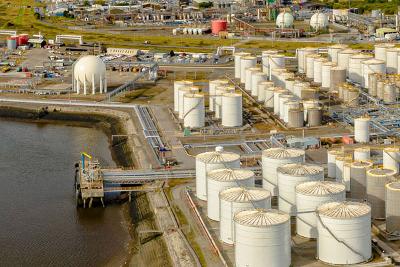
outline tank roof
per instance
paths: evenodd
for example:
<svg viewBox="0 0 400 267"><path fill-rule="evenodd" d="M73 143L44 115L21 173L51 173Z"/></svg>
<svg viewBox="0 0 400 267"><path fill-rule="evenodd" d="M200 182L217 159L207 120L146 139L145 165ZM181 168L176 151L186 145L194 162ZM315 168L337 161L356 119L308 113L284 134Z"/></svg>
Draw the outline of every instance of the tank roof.
<svg viewBox="0 0 400 267"><path fill-rule="evenodd" d="M234 219L235 222L241 225L253 227L268 227L285 223L289 221L290 217L289 215L280 211L273 209L253 209L241 211L235 214Z"/></svg>
<svg viewBox="0 0 400 267"><path fill-rule="evenodd" d="M342 202L331 202L323 204L317 208L317 213L321 216L328 217L336 219L350 219L364 216L370 214L371 210L370 206L364 203L358 202L344 201Z"/></svg>
<svg viewBox="0 0 400 267"><path fill-rule="evenodd" d="M334 194L338 194L344 192L346 188L344 184L336 182L328 181L309 181L300 184L296 186L296 193L303 194L301 195L318 196L324 196Z"/></svg>
<svg viewBox="0 0 400 267"><path fill-rule="evenodd" d="M257 201L269 198L271 198L271 193L267 190L262 188L250 187L234 187L223 190L219 194L220 200L224 200L230 202L237 202L239 203L244 202Z"/></svg>
<svg viewBox="0 0 400 267"><path fill-rule="evenodd" d="M239 180L246 180L251 178L254 177L254 172L250 170L244 169L231 169L225 168L223 169L218 169L208 172L207 177L209 179L217 181L225 182Z"/></svg>

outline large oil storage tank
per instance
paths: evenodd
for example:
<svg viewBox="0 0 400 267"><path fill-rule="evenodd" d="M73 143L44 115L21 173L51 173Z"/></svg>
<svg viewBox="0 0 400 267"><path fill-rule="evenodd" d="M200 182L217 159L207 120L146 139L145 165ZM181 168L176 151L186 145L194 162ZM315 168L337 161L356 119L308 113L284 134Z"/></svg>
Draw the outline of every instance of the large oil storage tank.
<svg viewBox="0 0 400 267"><path fill-rule="evenodd" d="M369 146L362 146L364 147L359 147L355 148L353 153L353 157L355 161L366 161L370 160L370 152L371 150Z"/></svg>
<svg viewBox="0 0 400 267"><path fill-rule="evenodd" d="M219 193L220 205L219 203L220 215L220 238L224 243L231 244L235 243L234 232L234 223L233 218L236 213L243 210L256 209L271 209L271 196L270 192L266 190L261 188L251 187L232 187L224 190Z"/></svg>
<svg viewBox="0 0 400 267"><path fill-rule="evenodd" d="M268 79L268 75L262 72L254 72L253 74L252 72L251 85L251 95L257 98L258 98L258 87L260 82L267 81Z"/></svg>
<svg viewBox="0 0 400 267"><path fill-rule="evenodd" d="M226 93L222 95L222 111L221 118L222 126L229 127L241 127L243 123L242 116L242 94L240 93Z"/></svg>
<svg viewBox="0 0 400 267"><path fill-rule="evenodd" d="M220 220L219 193L224 190L235 186L254 187L254 174L251 170L241 169L232 169L225 168L209 171L207 174L207 215L211 220L218 221Z"/></svg>
<svg viewBox="0 0 400 267"><path fill-rule="evenodd" d="M330 88L331 82L331 69L336 66L336 63L331 62L327 62L322 64L321 75L321 87L324 88Z"/></svg>
<svg viewBox="0 0 400 267"><path fill-rule="evenodd" d="M211 30L212 34L217 35L222 31L226 31L227 29L227 21L225 20L212 20L211 23Z"/></svg>
<svg viewBox="0 0 400 267"><path fill-rule="evenodd" d="M365 200L366 198L367 173L367 171L371 169L373 165L373 163L369 161L356 161L351 164L350 168L350 179L351 197L354 199L358 199Z"/></svg>
<svg viewBox="0 0 400 267"><path fill-rule="evenodd" d="M339 85L345 82L346 82L346 69L342 67L336 66L337 67L332 67L330 71L330 89L332 90L336 90Z"/></svg>
<svg viewBox="0 0 400 267"><path fill-rule="evenodd" d="M336 157L344 156L344 152L340 150L334 149L329 149L327 153L327 157L328 173L328 177L331 178L336 178Z"/></svg>
<svg viewBox="0 0 400 267"><path fill-rule="evenodd" d="M256 267L265 267L267 262L269 267L289 267L291 264L291 247L290 216L280 211L271 209L268 210L256 209L237 212L234 217L235 227L235 266L240 267L245 267L249 266Z"/></svg>
<svg viewBox="0 0 400 267"><path fill-rule="evenodd" d="M349 69L349 60L351 56L357 53L357 51L352 49L343 49L345 50L341 50L338 54L338 63L337 61L338 67L346 68L346 74L348 77Z"/></svg>
<svg viewBox="0 0 400 267"><path fill-rule="evenodd" d="M274 55L278 54L278 50L264 50L266 51L262 51L262 71L267 74L269 75L269 57L270 55Z"/></svg>
<svg viewBox="0 0 400 267"><path fill-rule="evenodd" d="M215 114L215 118L219 119L222 115L222 96L226 93L234 93L235 91L235 86L219 86L216 88L215 101L214 110Z"/></svg>
<svg viewBox="0 0 400 267"><path fill-rule="evenodd" d="M189 87L193 86L193 81L185 80L177 80L179 81L174 81L174 111L177 112L179 111L179 92L180 88L185 87Z"/></svg>
<svg viewBox="0 0 400 267"><path fill-rule="evenodd" d="M400 148L398 147L388 147L383 149L383 167L387 169L391 169L395 171L397 175L399 172L400 152Z"/></svg>
<svg viewBox="0 0 400 267"><path fill-rule="evenodd" d="M269 77L271 80L271 74L274 69L280 69L285 68L285 56L280 54L274 54L269 56L269 65L268 63L269 69Z"/></svg>
<svg viewBox="0 0 400 267"><path fill-rule="evenodd" d="M386 68L385 63L383 60L373 59L369 59L371 60L366 60L362 62L362 76L363 76L361 85L366 88L369 88L369 75L375 73L386 73Z"/></svg>
<svg viewBox="0 0 400 267"><path fill-rule="evenodd" d="M300 48L296 50L297 57L298 63L298 72L301 73L305 73L306 71L306 56L310 54L317 53L317 48L305 47L307 48Z"/></svg>
<svg viewBox="0 0 400 267"><path fill-rule="evenodd" d="M247 91L251 91L252 81L252 79L255 73L262 73L260 68L256 67L250 67L245 70L245 88Z"/></svg>
<svg viewBox="0 0 400 267"><path fill-rule="evenodd" d="M240 81L241 83L245 83L246 79L246 69L248 68L255 67L257 62L257 58L252 56L243 56L241 57L240 66Z"/></svg>
<svg viewBox="0 0 400 267"><path fill-rule="evenodd" d="M205 116L204 99L204 95L202 94L185 94L184 97L184 109L183 113L184 127L191 128L200 128L205 126Z"/></svg>
<svg viewBox="0 0 400 267"><path fill-rule="evenodd" d="M325 58L323 58L319 57L321 58L317 58L314 60L313 81L316 83L322 83L322 65L329 61Z"/></svg>
<svg viewBox="0 0 400 267"><path fill-rule="evenodd" d="M369 117L361 117L359 118L355 118L354 121L354 137L356 142L363 143L368 143L370 139L369 129L370 119Z"/></svg>
<svg viewBox="0 0 400 267"><path fill-rule="evenodd" d="M355 54L350 56L349 61L349 71L348 76L349 74L349 79L356 83L361 84L363 80L361 65L361 62L368 60L373 58L372 55L359 53L360 54Z"/></svg>
<svg viewBox="0 0 400 267"><path fill-rule="evenodd" d="M280 96L284 94L288 94L288 91L284 89L280 88L274 91L273 102L273 111L275 114L279 114L279 102Z"/></svg>
<svg viewBox="0 0 400 267"><path fill-rule="evenodd" d="M263 187L271 192L273 196L278 196L277 177L277 171L278 167L282 166L289 163L303 163L305 160L305 152L304 150L288 148L270 148L262 152L262 165Z"/></svg>
<svg viewBox="0 0 400 267"><path fill-rule="evenodd" d="M288 123L288 127L291 128L299 128L304 126L304 110L302 109L291 109L289 110Z"/></svg>
<svg viewBox="0 0 400 267"><path fill-rule="evenodd" d="M279 28L290 28L293 26L294 18L292 14L288 12L284 11L277 16L276 21L276 26Z"/></svg>
<svg viewBox="0 0 400 267"><path fill-rule="evenodd" d="M179 119L183 119L184 111L185 111L184 108L185 107L184 102L184 95L189 94L197 94L200 90L200 88L196 86L193 86L189 87L180 87L179 91L178 92L178 117Z"/></svg>
<svg viewBox="0 0 400 267"><path fill-rule="evenodd" d="M396 232L400 232L400 208L399 210L400 202L400 181L395 181L397 182L393 182L386 184L386 195L385 193L386 199L386 231L390 233Z"/></svg>
<svg viewBox="0 0 400 267"><path fill-rule="evenodd" d="M306 77L309 79L313 79L314 77L314 61L321 57L317 54L310 54L306 56Z"/></svg>
<svg viewBox="0 0 400 267"><path fill-rule="evenodd" d="M198 199L206 201L207 199L207 179L206 175L209 171L217 169L226 168L240 168L240 157L238 154L224 151L222 147L217 147L214 151L201 153L196 156L196 195Z"/></svg>
<svg viewBox="0 0 400 267"><path fill-rule="evenodd" d="M297 185L295 190L297 210L296 225L296 231L298 235L309 238L318 238L317 225L317 219L316 213L317 207L324 203L335 201L344 201L346 198L345 186L340 183L328 181L309 181Z"/></svg>
<svg viewBox="0 0 400 267"><path fill-rule="evenodd" d="M323 13L317 12L311 16L310 23L310 27L316 31L322 30L327 28L329 24L328 17L327 15Z"/></svg>
<svg viewBox="0 0 400 267"><path fill-rule="evenodd" d="M396 85L394 83L390 82L386 82L385 84L384 82L383 92L384 90L383 97L383 102L386 104L392 104L396 102L398 93L398 89Z"/></svg>
<svg viewBox="0 0 400 267"><path fill-rule="evenodd" d="M344 183L343 178L344 171L344 167L345 163L349 163L353 160L352 159L351 155L346 154L342 156L336 156L336 161L335 159L336 164L336 168L335 173L336 176L335 179L337 182L341 182Z"/></svg>
<svg viewBox="0 0 400 267"><path fill-rule="evenodd" d="M314 107L316 108L308 108L307 111L307 118L306 122L309 127L314 127L323 125L322 124L322 108L318 107Z"/></svg>
<svg viewBox="0 0 400 267"><path fill-rule="evenodd" d="M270 108L273 109L274 107L274 92L278 90L283 90L282 88L276 87L271 87L265 90L265 96L264 105L266 108Z"/></svg>
<svg viewBox="0 0 400 267"><path fill-rule="evenodd" d="M312 181L322 181L324 178L324 168L320 166L301 163L290 163L277 168L277 176L279 193L278 204L280 210L293 216L296 215L296 202L295 189L297 185L303 182Z"/></svg>
<svg viewBox="0 0 400 267"><path fill-rule="evenodd" d="M338 61L338 54L340 51L345 49L349 47L348 46L344 44L334 44L336 45L329 46L328 49L328 59L334 63L337 63Z"/></svg>
<svg viewBox="0 0 400 267"><path fill-rule="evenodd" d="M284 103L288 101L292 101L296 100L294 96L292 94L288 93L286 94L281 94L279 97L279 118L283 120L284 114L284 107L285 109Z"/></svg>
<svg viewBox="0 0 400 267"><path fill-rule="evenodd" d="M236 79L240 79L241 77L241 58L244 57L250 56L252 54L245 52L239 52L234 54L234 55L235 73L235 75L234 73Z"/></svg>
<svg viewBox="0 0 400 267"><path fill-rule="evenodd" d="M371 204L372 210L372 218L377 219L385 218L385 185L393 180L396 173L394 170L381 168L374 168L376 169L371 169L367 171L367 187L366 185L367 201Z"/></svg>
<svg viewBox="0 0 400 267"><path fill-rule="evenodd" d="M331 202L323 204L318 207L317 213L318 219L317 223L318 235L318 259L329 264L342 264L349 265L368 261L372 257L371 240L371 209L367 204L358 202L344 202Z"/></svg>
<svg viewBox="0 0 400 267"><path fill-rule="evenodd" d="M387 54L386 54L388 49L394 48L395 45L393 44L386 43L382 43L380 44L376 44L375 47L375 59L382 60L382 61L386 61Z"/></svg>
<svg viewBox="0 0 400 267"><path fill-rule="evenodd" d="M216 88L220 86L227 86L229 83L229 81L225 79L219 79L215 80L210 80L209 83L209 110L211 111L215 111L215 104L216 92Z"/></svg>
<svg viewBox="0 0 400 267"><path fill-rule="evenodd" d="M275 87L274 86L274 83L271 81L263 81L258 84L258 88L257 99L259 102L264 102L266 99L266 94L268 90L268 100L273 103L273 91L268 89ZM271 96L272 94L272 98Z"/></svg>
<svg viewBox="0 0 400 267"><path fill-rule="evenodd" d="M386 69L387 73L392 74L397 74L398 72L398 57L400 53L400 49L399 47L396 47L392 48L388 48L386 51Z"/></svg>

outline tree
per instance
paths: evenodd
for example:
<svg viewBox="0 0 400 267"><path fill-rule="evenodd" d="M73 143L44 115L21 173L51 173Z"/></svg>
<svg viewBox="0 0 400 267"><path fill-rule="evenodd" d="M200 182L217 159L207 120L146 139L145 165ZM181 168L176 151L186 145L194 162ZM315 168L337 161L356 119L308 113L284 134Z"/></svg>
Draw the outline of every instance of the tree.
<svg viewBox="0 0 400 267"><path fill-rule="evenodd" d="M199 4L199 8L203 9L207 8L211 8L213 5L213 3L211 2L202 2L200 3Z"/></svg>

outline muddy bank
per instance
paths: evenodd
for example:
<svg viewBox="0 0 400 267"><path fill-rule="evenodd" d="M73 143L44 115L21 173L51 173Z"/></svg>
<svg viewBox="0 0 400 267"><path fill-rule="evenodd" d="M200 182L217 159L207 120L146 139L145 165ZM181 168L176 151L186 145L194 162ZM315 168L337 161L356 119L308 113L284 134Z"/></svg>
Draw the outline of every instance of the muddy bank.
<svg viewBox="0 0 400 267"><path fill-rule="evenodd" d="M24 107L18 106L0 106L0 118L4 118L16 121L22 121L46 124L60 124L72 126L87 127L95 127L105 132L109 137L110 148L113 159L119 167L128 168L137 168L141 165L137 157L137 151L134 152L137 141L134 142L128 138L129 134L127 130L127 118L116 116L104 109L100 110L87 108L52 108L54 107L45 108L33 106L29 108ZM146 194L140 193L133 196L131 203L123 203L122 207L125 217L126 223L133 241L129 246L131 251L126 260L126 266L171 266L171 264L165 243L161 235L153 234L143 234L143 231L158 229L154 219L154 213L150 208ZM112 135L122 135L121 137L111 138Z"/></svg>

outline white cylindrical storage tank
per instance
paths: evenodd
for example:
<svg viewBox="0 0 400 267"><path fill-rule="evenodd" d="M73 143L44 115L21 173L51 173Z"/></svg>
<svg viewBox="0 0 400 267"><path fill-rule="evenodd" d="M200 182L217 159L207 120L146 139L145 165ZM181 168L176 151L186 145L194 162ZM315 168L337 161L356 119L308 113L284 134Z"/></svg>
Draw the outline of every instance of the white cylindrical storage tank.
<svg viewBox="0 0 400 267"><path fill-rule="evenodd" d="M373 58L372 55L359 53L360 54L355 54L350 56L349 61L349 71L348 75L350 80L356 83L361 84L363 80L362 74L361 63L363 61L368 60Z"/></svg>
<svg viewBox="0 0 400 267"><path fill-rule="evenodd" d="M400 203L400 181L395 181L397 182L393 182L386 184L386 191L385 195L386 205L385 211L386 215L386 231L390 233L396 232L400 232L400 211L399 207Z"/></svg>
<svg viewBox="0 0 400 267"><path fill-rule="evenodd" d="M337 63L338 61L338 54L340 51L345 49L349 47L348 46L343 44L337 44L328 47L328 59L334 63Z"/></svg>
<svg viewBox="0 0 400 267"><path fill-rule="evenodd" d="M365 200L366 198L366 191L367 171L372 168L373 165L372 162L366 161L356 161L351 164L350 176L351 176L350 182L351 194L352 199L358 199Z"/></svg>
<svg viewBox="0 0 400 267"><path fill-rule="evenodd" d="M274 83L271 81L263 81L259 83L258 82L258 87L257 100L260 102L264 102L266 99L266 91L269 90L268 93L269 93L269 99L271 96L271 91L273 96L273 91L272 91L268 89L274 87ZM270 98L269 100L271 100Z"/></svg>
<svg viewBox="0 0 400 267"><path fill-rule="evenodd" d="M380 168L372 169L367 171L367 184L366 188L367 200L371 205L372 209L372 218L376 219L380 219L385 218L385 185L388 183L393 181L396 174L395 170Z"/></svg>
<svg viewBox="0 0 400 267"><path fill-rule="evenodd" d="M242 118L242 94L240 93L226 93L222 95L222 109L221 120L222 126L227 127L241 127L243 123Z"/></svg>
<svg viewBox="0 0 400 267"><path fill-rule="evenodd" d="M234 56L235 74L234 74L236 79L240 79L241 77L241 57L251 56L250 55L250 53L242 52L238 52L240 53L235 53Z"/></svg>
<svg viewBox="0 0 400 267"><path fill-rule="evenodd" d="M209 83L209 110L211 111L215 111L215 104L216 92L216 88L220 86L227 86L229 83L229 81L224 79L219 79L215 80L210 80Z"/></svg>
<svg viewBox="0 0 400 267"><path fill-rule="evenodd" d="M317 100L303 100L302 102L304 110L304 120L306 121L308 117L308 110L314 108L319 108L320 106L320 102Z"/></svg>
<svg viewBox="0 0 400 267"><path fill-rule="evenodd" d="M287 126L290 128L296 128L303 127L304 125L304 110L302 109L290 109L289 112L288 121Z"/></svg>
<svg viewBox="0 0 400 267"><path fill-rule="evenodd" d="M327 59L318 57L320 58L314 58L314 65L313 63L314 68L313 73L313 81L316 83L322 83L322 65L327 62L328 62Z"/></svg>
<svg viewBox="0 0 400 267"><path fill-rule="evenodd" d="M350 192L351 186L350 182L351 178L351 161L346 161L348 162L344 162L343 171L343 182L345 185L347 193L348 192Z"/></svg>
<svg viewBox="0 0 400 267"><path fill-rule="evenodd" d="M256 209L271 209L271 196L270 192L262 188L250 187L245 188L236 186L222 191L219 194L220 204L219 202L220 216L220 239L225 243L230 244L234 244L235 240L234 235L234 223L233 218L236 213L243 210Z"/></svg>
<svg viewBox="0 0 400 267"><path fill-rule="evenodd" d="M183 112L184 127L191 128L200 128L205 126L205 116L204 99L204 95L200 94L185 94L184 97L184 114Z"/></svg>
<svg viewBox="0 0 400 267"><path fill-rule="evenodd" d="M306 71L306 56L310 54L317 53L318 49L316 48L307 47L305 48L301 48L297 49L296 54L297 52L298 68L298 72L301 73L305 73Z"/></svg>
<svg viewBox="0 0 400 267"><path fill-rule="evenodd" d="M193 81L184 80L180 80L178 81L174 81L174 112L178 112L179 110L179 98L178 93L179 95L179 89L183 87L192 87L193 85Z"/></svg>
<svg viewBox="0 0 400 267"><path fill-rule="evenodd" d="M385 62L382 60L375 59L371 59L362 62L362 72L363 78L362 83L361 83L363 87L368 88L369 88L369 76L370 74L379 73L386 73L386 69Z"/></svg>
<svg viewBox="0 0 400 267"><path fill-rule="evenodd" d="M200 88L196 86L192 86L190 87L180 87L178 93L178 117L179 119L183 119L184 111L184 95L187 94L195 94L199 92Z"/></svg>
<svg viewBox="0 0 400 267"><path fill-rule="evenodd" d="M251 170L241 169L230 169L225 168L209 171L207 174L207 215L209 219L216 221L220 221L220 212L219 205L220 201L219 197L219 193L224 190L235 186L254 187L254 174Z"/></svg>
<svg viewBox="0 0 400 267"><path fill-rule="evenodd" d="M400 50L400 48L399 47L396 47L392 48L388 48L386 51L386 69L387 73L392 74L397 74L398 72L398 58Z"/></svg>
<svg viewBox="0 0 400 267"><path fill-rule="evenodd" d="M321 87L324 88L330 88L331 80L331 69L336 66L336 64L331 62L327 62L322 64L321 77Z"/></svg>
<svg viewBox="0 0 400 267"><path fill-rule="evenodd" d="M279 114L279 103L280 95L285 94L289 93L288 92L287 90L281 88L274 90L273 103L273 107L274 111L272 111L276 114Z"/></svg>
<svg viewBox="0 0 400 267"><path fill-rule="evenodd" d="M366 146L362 146L364 147L359 147L354 149L353 156L354 160L357 161L366 161L370 160L370 147Z"/></svg>
<svg viewBox="0 0 400 267"><path fill-rule="evenodd" d="M359 263L368 261L372 257L371 240L371 209L367 204L358 202L349 202L344 201L340 202L331 202L323 204L318 207L317 213L318 219L317 223L318 235L318 259L329 264L342 264L346 265Z"/></svg>
<svg viewBox="0 0 400 267"><path fill-rule="evenodd" d="M311 54L306 56L306 77L310 79L313 79L314 75L314 60L318 58L320 58L320 56L316 54Z"/></svg>
<svg viewBox="0 0 400 267"><path fill-rule="evenodd" d="M358 118L355 118L354 121L354 137L356 142L363 143L368 143L370 139L369 135L369 130L370 118L368 117L362 117Z"/></svg>
<svg viewBox="0 0 400 267"><path fill-rule="evenodd" d="M397 175L399 172L400 152L400 148L398 147L387 147L383 149L383 167L387 169L391 169L395 171Z"/></svg>
<svg viewBox="0 0 400 267"><path fill-rule="evenodd" d="M251 84L251 95L255 97L257 100L258 96L258 87L260 82L267 81L268 79L268 75L262 72L254 72L253 74L252 72Z"/></svg>
<svg viewBox="0 0 400 267"><path fill-rule="evenodd" d="M383 94L383 100L385 104L391 104L395 103L397 99L398 89L398 88L394 83L388 82L389 83L384 83Z"/></svg>
<svg viewBox="0 0 400 267"><path fill-rule="evenodd" d="M285 56L280 54L274 54L269 56L269 68L270 74L269 72L270 77L269 77L271 80L271 74L272 70L277 69L285 68Z"/></svg>
<svg viewBox="0 0 400 267"><path fill-rule="evenodd" d="M338 52L338 61L337 63L338 67L341 67L346 69L347 74L348 74L349 64L349 60L351 55L353 55L357 53L357 51L352 49L345 49Z"/></svg>
<svg viewBox="0 0 400 267"><path fill-rule="evenodd" d="M222 115L222 98L223 94L228 93L234 93L235 91L235 87L233 86L219 86L216 88L215 99L214 111L215 113L215 118L219 119Z"/></svg>
<svg viewBox="0 0 400 267"><path fill-rule="evenodd" d="M252 83L252 79L254 74L259 72L262 73L260 68L256 67L250 67L245 70L245 89L248 91L252 90L251 89Z"/></svg>
<svg viewBox="0 0 400 267"><path fill-rule="evenodd" d="M289 163L303 163L305 160L305 152L304 150L288 148L270 148L262 152L262 165L263 187L271 192L273 196L278 196L277 177L277 171L278 167L282 166Z"/></svg>
<svg viewBox="0 0 400 267"><path fill-rule="evenodd" d="M283 120L284 116L284 110L285 108L284 103L288 101L294 101L296 100L293 95L289 94L281 94L279 98L279 118Z"/></svg>
<svg viewBox="0 0 400 267"><path fill-rule="evenodd" d="M265 90L265 95L264 106L267 108L274 108L274 92L278 90L282 90L281 88L275 87L270 87Z"/></svg>
<svg viewBox="0 0 400 267"><path fill-rule="evenodd" d="M201 153L196 156L196 196L198 199L206 201L207 199L207 180L206 175L209 171L217 169L226 168L240 168L240 157L237 153L225 152L222 147L217 147L215 151Z"/></svg>
<svg viewBox="0 0 400 267"><path fill-rule="evenodd" d="M292 14L288 12L284 11L279 14L278 15L276 18L276 26L279 28L290 28L293 26L294 18Z"/></svg>
<svg viewBox="0 0 400 267"><path fill-rule="evenodd" d="M309 87L310 83L306 82L302 82L298 81L300 82L295 83L293 87L293 94L298 97L301 98L301 96L302 90Z"/></svg>
<svg viewBox="0 0 400 267"><path fill-rule="evenodd" d="M376 97L379 99L383 99L384 97L384 91L385 81L381 80L377 80L376 91ZM379 75L381 74L371 74L370 77L372 76Z"/></svg>
<svg viewBox="0 0 400 267"><path fill-rule="evenodd" d="M246 69L248 68L255 67L257 62L257 58L252 56L243 56L241 57L240 66L240 70L241 68L240 75L240 81L241 83L245 83L246 79Z"/></svg>
<svg viewBox="0 0 400 267"><path fill-rule="evenodd" d="M341 156L345 155L344 154L341 150L333 149L329 150L328 149L327 156L328 173L328 177L331 178L336 178L336 157Z"/></svg>
<svg viewBox="0 0 400 267"><path fill-rule="evenodd" d="M294 90L293 91L294 85L296 81L294 78L285 78L284 82L285 84L285 89L289 90L292 94Z"/></svg>
<svg viewBox="0 0 400 267"><path fill-rule="evenodd" d="M330 89L332 90L336 90L339 85L342 84L346 82L346 69L341 67L335 66L337 67L332 67L330 71Z"/></svg>
<svg viewBox="0 0 400 267"><path fill-rule="evenodd" d="M235 233L235 267L245 267L249 266L256 267L265 267L267 263L269 267L289 267L291 264L291 244L290 221L290 216L280 211L271 209L267 210L263 209L251 209L236 213L234 217Z"/></svg>
<svg viewBox="0 0 400 267"><path fill-rule="evenodd" d="M335 201L344 201L346 198L345 186L340 183L328 181L308 181L300 184L296 186L295 190L297 210L296 223L296 231L298 235L308 238L318 238L317 225L317 220L316 211L317 207L324 203Z"/></svg>
<svg viewBox="0 0 400 267"><path fill-rule="evenodd" d="M289 119L289 111L293 109L300 109L301 105L302 104L298 101L296 100L294 101L290 100L285 102L284 103L284 110L283 121L286 123L288 123Z"/></svg>
<svg viewBox="0 0 400 267"><path fill-rule="evenodd" d="M301 163L290 163L277 168L277 175L279 192L278 205L280 210L292 216L296 215L296 206L295 189L297 185L303 182L312 181L322 181L324 178L324 168L320 166Z"/></svg>
<svg viewBox="0 0 400 267"><path fill-rule="evenodd" d="M267 51L262 51L262 71L267 74L269 75L269 57L270 55L274 55L278 54L278 50L265 50Z"/></svg>
<svg viewBox="0 0 400 267"><path fill-rule="evenodd" d="M275 86L279 87L283 87L283 85L280 79L280 78L282 74L287 72L287 69L283 68L275 68L270 70L270 79L273 83L274 81Z"/></svg>
<svg viewBox="0 0 400 267"><path fill-rule="evenodd" d="M335 180L338 182L344 183L343 177L344 173L344 166L346 162L348 162L347 163L352 161L352 157L349 155L345 155L341 156L336 156L335 163L336 161Z"/></svg>
<svg viewBox="0 0 400 267"><path fill-rule="evenodd" d="M380 74L374 73L369 75L369 79L368 84L369 84L368 93L369 94L372 96L376 97L377 95L377 88L378 78Z"/></svg>
<svg viewBox="0 0 400 267"><path fill-rule="evenodd" d="M374 48L375 48L375 59L382 60L382 61L386 61L386 57L387 49L394 48L395 45L393 44L386 43L382 43L380 44L376 44Z"/></svg>

